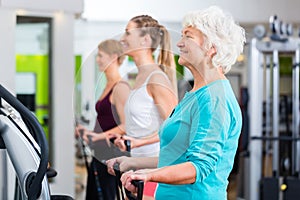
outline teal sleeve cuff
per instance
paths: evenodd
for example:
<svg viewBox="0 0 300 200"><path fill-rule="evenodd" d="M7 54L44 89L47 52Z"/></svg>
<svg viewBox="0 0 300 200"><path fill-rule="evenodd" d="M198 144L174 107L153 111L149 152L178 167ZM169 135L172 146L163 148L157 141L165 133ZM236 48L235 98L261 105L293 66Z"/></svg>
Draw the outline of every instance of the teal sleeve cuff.
<svg viewBox="0 0 300 200"><path fill-rule="evenodd" d="M200 173L198 168L195 163L191 162L194 167L196 171L195 183L196 182L198 182L200 178L199 173Z"/></svg>

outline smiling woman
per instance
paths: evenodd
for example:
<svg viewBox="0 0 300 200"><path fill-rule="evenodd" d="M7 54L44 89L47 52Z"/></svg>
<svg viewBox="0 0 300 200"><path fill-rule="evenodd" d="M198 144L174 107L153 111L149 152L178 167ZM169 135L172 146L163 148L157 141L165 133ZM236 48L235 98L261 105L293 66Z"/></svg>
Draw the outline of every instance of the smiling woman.
<svg viewBox="0 0 300 200"><path fill-rule="evenodd" d="M116 139L115 144L125 150L124 140L131 140L131 151L130 153L132 157L156 157L159 153L159 143L158 130L161 124L170 114L177 103L177 98L175 68L175 62L171 47L170 35L167 29L155 19L148 15L139 15L134 17L128 22L124 33L121 38L121 42L123 46L124 53L132 58L138 69L138 73L132 90L125 105L126 135L121 138ZM153 185L146 183L144 193L147 196L152 197L155 190L155 184ZM153 55L157 49L158 55L157 59ZM120 168L122 171L122 164Z"/></svg>
<svg viewBox="0 0 300 200"><path fill-rule="evenodd" d="M105 165L99 161L114 157L116 155L122 155L122 153L115 147L108 142L110 138L115 137L111 134L125 134L124 125L125 121L124 116L124 106L130 90L128 83L123 80L119 72L119 68L124 59L122 47L119 41L111 39L103 40L98 46L98 49L96 61L99 67L100 72L104 72L107 82L107 83L102 94L98 100L95 107L97 114L97 120L93 131L89 131L80 125L76 129L77 137L80 133L83 129L83 138L88 142L92 142L87 138L91 138L93 144L91 144L95 154L88 169L88 176L86 194L86 199L96 199L103 198L107 200L114 200L116 192L116 178L107 173L107 169Z"/></svg>

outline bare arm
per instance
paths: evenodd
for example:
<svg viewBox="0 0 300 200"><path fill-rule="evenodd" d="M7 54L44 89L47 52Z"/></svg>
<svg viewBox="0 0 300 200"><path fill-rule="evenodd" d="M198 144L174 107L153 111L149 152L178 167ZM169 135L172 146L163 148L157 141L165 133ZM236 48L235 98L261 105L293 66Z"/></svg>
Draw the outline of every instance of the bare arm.
<svg viewBox="0 0 300 200"><path fill-rule="evenodd" d="M147 84L147 89L149 93L152 97L158 109L163 120L165 120L170 114L178 102L177 98L177 94L175 93L170 81L164 76L161 74L154 74L150 79L148 85Z"/></svg>
<svg viewBox="0 0 300 200"><path fill-rule="evenodd" d="M196 170L194 166L191 162L186 162L184 163L160 168L153 172L148 175L148 181L152 181L157 182L169 184L190 184L195 182L196 178Z"/></svg>
<svg viewBox="0 0 300 200"><path fill-rule="evenodd" d="M124 140L130 140L131 142L131 148L134 148L154 143L159 142L159 137L157 132L154 132L154 133L147 137L141 138L135 138L128 136L125 135L121 137L123 138L118 142L120 144L116 146L122 146L120 145L124 144ZM122 147L119 148L124 149L125 149L125 145Z"/></svg>
<svg viewBox="0 0 300 200"><path fill-rule="evenodd" d="M112 104L115 105L117 112L118 115L120 120L120 124L116 127L105 132L109 132L123 135L124 133L125 135L125 118L124 109L127 99L129 95L130 91L129 85L125 82L121 81L123 82L119 82L114 88L112 95Z"/></svg>
<svg viewBox="0 0 300 200"><path fill-rule="evenodd" d="M113 158L107 161L106 161L109 173L114 175L114 172L113 167L115 163L119 163L120 170L123 172L130 170L134 170L144 168L155 168L157 167L158 159L157 157L132 157L120 156L122 157Z"/></svg>
<svg viewBox="0 0 300 200"><path fill-rule="evenodd" d="M129 190L134 192L136 189L131 183L132 180L142 180L145 182L149 181L162 183L178 185L179 184L190 184L195 182L196 178L196 170L192 163L188 162L187 162L180 164L176 165L168 166L156 169L144 169L136 171L135 172L131 170L123 174L121 178L122 184Z"/></svg>

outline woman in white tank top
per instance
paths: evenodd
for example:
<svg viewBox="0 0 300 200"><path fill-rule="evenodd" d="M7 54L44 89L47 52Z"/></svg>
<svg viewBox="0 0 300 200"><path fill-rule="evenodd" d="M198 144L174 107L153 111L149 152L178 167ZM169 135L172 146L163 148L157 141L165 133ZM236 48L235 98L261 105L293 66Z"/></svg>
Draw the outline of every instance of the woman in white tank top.
<svg viewBox="0 0 300 200"><path fill-rule="evenodd" d="M125 105L125 110L124 110L126 118L125 120L126 128L126 135L127 135L133 138L144 138L150 137L155 135L160 126L164 119L162 117L159 112L159 110L153 98L148 94L147 86L148 82L152 75L157 74L161 74L162 78L165 78L168 82L168 77L160 70L155 70L148 76L146 80L139 88L132 90ZM159 150L159 141L151 144L148 144L131 149L131 156L136 157L149 157L158 156Z"/></svg>
<svg viewBox="0 0 300 200"><path fill-rule="evenodd" d="M147 159L152 159L158 156L159 152L159 144L158 129L161 124L170 114L177 103L177 86L175 64L174 57L171 51L169 34L165 27L159 24L156 20L149 16L145 15L141 15L133 18L128 22L125 32L121 39L125 54L132 57L138 69L137 77L130 95L127 100L125 107L125 127L126 135L121 138L115 140L115 144L125 150L124 140L131 140L131 157L147 157ZM143 199L153 199L156 188L156 183L147 182L144 186L144 190ZM158 63L156 63L153 54L158 47L161 49L158 58ZM123 167L121 163L120 169Z"/></svg>
<svg viewBox="0 0 300 200"><path fill-rule="evenodd" d="M138 72L135 83L125 106L125 117L126 135L121 138L116 140L114 143L122 149L125 149L124 142L125 139L131 141L131 156L136 157L153 157L158 156L159 150L159 139L157 132L161 124L169 115L177 103L177 93L176 74L174 58L170 48L170 37L168 32L165 27L159 24L156 20L149 16L145 15L141 15L133 18L128 23L125 32L121 39L121 44L123 45L125 54L131 57L138 68ZM161 48L158 58L158 63L156 63L152 53L159 47Z"/></svg>

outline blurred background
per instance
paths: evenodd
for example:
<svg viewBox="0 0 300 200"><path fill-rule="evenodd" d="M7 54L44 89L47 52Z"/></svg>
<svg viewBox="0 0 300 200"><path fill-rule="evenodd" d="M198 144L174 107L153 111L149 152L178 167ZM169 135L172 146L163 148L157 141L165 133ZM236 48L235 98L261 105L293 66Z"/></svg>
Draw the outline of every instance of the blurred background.
<svg viewBox="0 0 300 200"><path fill-rule="evenodd" d="M49 157L51 165L57 170L58 176L50 181L51 190L56 193L65 193L77 199L84 199L84 195L86 173L81 154L74 138L74 122L77 118L88 127L93 128L96 119L94 106L105 85L105 77L99 73L95 59L98 42L108 38L119 39L122 34L129 19L140 14L148 14L159 20L170 31L175 59L178 59L176 43L180 37L182 17L189 11L205 8L212 5L216 5L231 13L239 24L245 28L247 41L244 51L231 71L227 74L243 112L244 125L233 171L230 177L228 190L229 194L228 199L297 199L299 184L300 159L299 128L299 72L300 0L254 0L250 1L230 0L215 0L207 1L187 0L183 1L175 0L132 0L128 1L120 0L50 0L0 0L0 83L16 95L18 99L34 113L43 127L49 144L50 153ZM14 171L4 150L0 150L0 175L7 174L0 182L0 188L6 186L8 191L14 191ZM187 90L186 83L192 83L192 77L183 66L177 65L178 83L179 93ZM128 57L120 69L122 76L130 81L136 72L133 62ZM7 199L13 199L13 192L8 193ZM274 196L268 192L273 190ZM0 199L4 200L0 191Z"/></svg>

